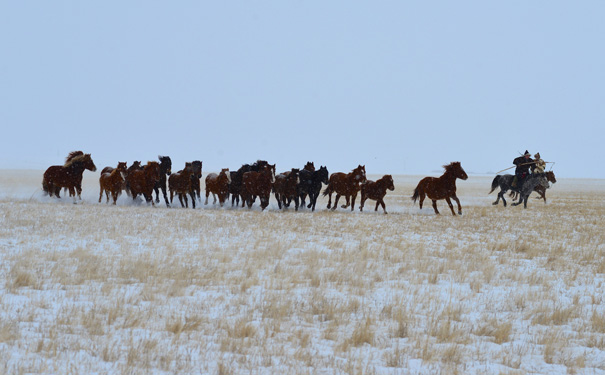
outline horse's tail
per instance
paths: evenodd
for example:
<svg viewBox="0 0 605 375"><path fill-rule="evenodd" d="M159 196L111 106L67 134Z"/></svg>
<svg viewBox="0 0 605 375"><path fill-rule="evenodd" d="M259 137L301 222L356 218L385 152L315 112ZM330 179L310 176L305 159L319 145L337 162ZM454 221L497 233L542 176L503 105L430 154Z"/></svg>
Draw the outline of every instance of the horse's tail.
<svg viewBox="0 0 605 375"><path fill-rule="evenodd" d="M328 184L326 188L323 192L322 194L324 197L327 196L327 195L332 193L332 189L330 184Z"/></svg>
<svg viewBox="0 0 605 375"><path fill-rule="evenodd" d="M420 196L419 187L416 187L414 191L413 196L411 198L415 204L416 201L419 197Z"/></svg>
<svg viewBox="0 0 605 375"><path fill-rule="evenodd" d="M501 176L499 175L497 175L493 180L491 185L491 189L489 193L487 194L491 194L498 186L500 181Z"/></svg>
<svg viewBox="0 0 605 375"><path fill-rule="evenodd" d="M42 185L43 190L46 195L50 195L50 187L48 182L46 178L43 178Z"/></svg>

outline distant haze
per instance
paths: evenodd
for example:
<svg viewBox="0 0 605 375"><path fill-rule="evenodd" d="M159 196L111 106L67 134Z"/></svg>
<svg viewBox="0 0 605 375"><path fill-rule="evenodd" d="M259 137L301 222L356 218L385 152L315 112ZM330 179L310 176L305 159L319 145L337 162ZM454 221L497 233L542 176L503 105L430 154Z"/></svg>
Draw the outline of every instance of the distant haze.
<svg viewBox="0 0 605 375"><path fill-rule="evenodd" d="M412 2L392 1L253 1L209 2L105 1L101 2L41 1L12 1L0 3L0 125L0 168L44 169L51 164L62 164L69 151L80 150L91 154L98 168L121 161L156 160L158 154L169 155L178 169L187 161L202 160L206 171L238 167L262 158L277 164L278 172L303 165L308 161L327 166L330 172L349 171L361 163L369 174L439 174L442 165L459 160L468 173L490 174L511 166L511 161L523 151L540 152L559 177L605 178L601 150L605 121L605 1Z"/></svg>

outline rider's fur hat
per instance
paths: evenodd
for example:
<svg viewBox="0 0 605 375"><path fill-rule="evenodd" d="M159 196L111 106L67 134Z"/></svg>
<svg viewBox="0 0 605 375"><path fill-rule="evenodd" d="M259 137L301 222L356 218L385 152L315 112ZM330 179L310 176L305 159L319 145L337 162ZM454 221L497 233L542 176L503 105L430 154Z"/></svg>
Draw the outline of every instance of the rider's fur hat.
<svg viewBox="0 0 605 375"><path fill-rule="evenodd" d="M539 159L540 159L540 155L539 152L535 154L534 157L534 158Z"/></svg>
<svg viewBox="0 0 605 375"><path fill-rule="evenodd" d="M524 154L524 156L531 156L531 155L528 151L527 149Z"/></svg>

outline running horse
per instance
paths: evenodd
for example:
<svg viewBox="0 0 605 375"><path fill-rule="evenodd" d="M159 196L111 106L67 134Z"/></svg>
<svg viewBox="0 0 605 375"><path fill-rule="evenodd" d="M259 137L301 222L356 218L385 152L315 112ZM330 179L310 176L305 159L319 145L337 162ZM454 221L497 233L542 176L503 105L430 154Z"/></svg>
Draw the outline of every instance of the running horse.
<svg viewBox="0 0 605 375"><path fill-rule="evenodd" d="M102 173L99 179L100 187L99 204L102 201L103 191L106 195L106 203L109 203L110 192L113 199L113 205L116 205L117 200L123 188L127 173L127 162L119 162L116 168L107 167L103 169L104 173Z"/></svg>
<svg viewBox="0 0 605 375"><path fill-rule="evenodd" d="M268 206L273 183L275 182L275 164L272 165L266 164L261 167L259 172L253 171L245 172L242 177L241 193L240 193L244 204L248 204L248 208L251 208L256 196L260 197L261 209L263 210Z"/></svg>
<svg viewBox="0 0 605 375"><path fill-rule="evenodd" d="M142 194L148 204L151 203L154 207L153 195L153 191L156 184L160 179L160 164L154 161L150 161L140 170L135 169L131 171L126 178L126 181L132 197L134 201L140 193Z"/></svg>
<svg viewBox="0 0 605 375"><path fill-rule="evenodd" d="M534 191L538 193L540 195L535 199L543 199L545 204L546 202L546 190L551 186L545 186L541 184L539 184L535 186ZM555 175L553 171L548 171L543 173L549 183L553 183L553 184L557 182ZM510 195L513 201L517 199L518 197L518 192L514 191L511 191Z"/></svg>
<svg viewBox="0 0 605 375"><path fill-rule="evenodd" d="M364 203L368 198L376 201L375 212L377 210L380 204L384 210L384 214L387 214L386 207L383 199L387 192L387 190L394 191L394 184L393 179L391 175L384 175L383 177L375 182L370 180L367 181L361 185L361 192L360 211L363 211Z"/></svg>
<svg viewBox="0 0 605 375"><path fill-rule="evenodd" d="M74 204L76 201L76 193L80 196L83 171L87 169L93 172L96 171L96 167L92 159L90 154L85 154L81 151L75 151L68 155L66 162L63 166L57 165L49 167L44 173L42 182L43 190L46 194L60 198L60 189L68 188L70 196L74 196Z"/></svg>
<svg viewBox="0 0 605 375"><path fill-rule="evenodd" d="M228 200L229 192L229 186L231 182L231 174L228 168L223 168L219 174L213 173L208 174L205 180L205 198L206 196L205 205L209 204L208 203L208 198L211 192L212 193L214 200L213 204L216 204L217 199L216 198L218 194L219 202L220 206L223 207L225 201Z"/></svg>
<svg viewBox="0 0 605 375"><path fill-rule="evenodd" d="M192 197L196 198L201 201L201 189L200 180L202 176L202 161L196 160L191 163L192 172L191 177L191 191Z"/></svg>
<svg viewBox="0 0 605 375"><path fill-rule="evenodd" d="M325 166L321 166L319 170L307 168L314 163L308 163L300 172L300 182L298 185L298 193L301 203L301 207L305 207L305 200L308 194L309 198L309 203L306 208L311 208L314 212L317 199L321 192L322 183L327 185L329 181L329 172Z"/></svg>
<svg viewBox="0 0 605 375"><path fill-rule="evenodd" d="M182 207L188 208L188 203L187 194L191 195L192 203L192 208L195 209L195 195L191 187L192 183L193 167L191 162L186 162L184 169L170 175L168 179L168 185L170 189L170 201L172 204L174 194L177 194Z"/></svg>
<svg viewBox="0 0 605 375"><path fill-rule="evenodd" d="M346 204L341 206L346 209L350 204L352 212L354 209L354 205L357 194L360 190L360 185L366 181L366 175L365 166L358 165L353 171L347 174L341 172L333 173L329 179L328 185L324 191L323 196L329 195L329 201L326 208L335 210L340 196L345 196L346 200ZM334 204L334 206L331 205L332 193L336 193Z"/></svg>
<svg viewBox="0 0 605 375"><path fill-rule="evenodd" d="M159 195L160 188L162 191L166 206L169 207L169 201L168 201L166 184L167 180L166 176L170 176L172 164L171 160L169 156L163 156L159 155L158 158L160 162L159 166L160 168L160 179L156 182L154 187L156 198L155 202L158 203L160 202Z"/></svg>
<svg viewBox="0 0 605 375"><path fill-rule="evenodd" d="M295 210L298 211L299 205L298 185L300 184L300 170L296 168L292 168L291 171L282 173L275 177L275 181L273 188L276 200L277 200L279 209L290 207L289 206L293 199L295 203Z"/></svg>
<svg viewBox="0 0 605 375"><path fill-rule="evenodd" d="M437 208L437 200L445 199L449 206L453 215L456 216L452 203L450 199L454 199L458 206L458 214L462 216L462 211L459 199L456 195L456 179L459 178L463 180L467 180L468 176L461 166L461 162L453 162L444 166L445 172L443 175L437 178L433 177L426 177L421 180L414 191L412 198L414 202L419 198L419 205L422 210L423 202L427 195L432 201L432 205L436 214L440 214Z"/></svg>

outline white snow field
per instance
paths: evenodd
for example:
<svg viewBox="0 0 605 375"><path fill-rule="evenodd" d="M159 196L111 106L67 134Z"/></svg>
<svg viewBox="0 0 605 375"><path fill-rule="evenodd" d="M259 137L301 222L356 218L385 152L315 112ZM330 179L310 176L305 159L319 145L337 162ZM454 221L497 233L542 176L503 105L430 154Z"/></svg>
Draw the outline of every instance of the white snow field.
<svg viewBox="0 0 605 375"><path fill-rule="evenodd" d="M429 201L421 211L409 198L421 176L395 176L395 191L387 193L387 215L374 211L374 202L367 202L364 211L326 210L327 198L320 198L317 211L279 211L273 196L267 210L200 205L196 210L133 203L123 194L116 205L98 203L98 173L84 172L83 201L43 197L41 190L42 171L0 171L0 374L605 374L605 180L560 180L547 192L548 204L530 197L529 208L492 206L497 194L487 195L493 176L472 176L457 183L464 215L453 217L444 201L438 203L442 216L434 215Z"/></svg>

